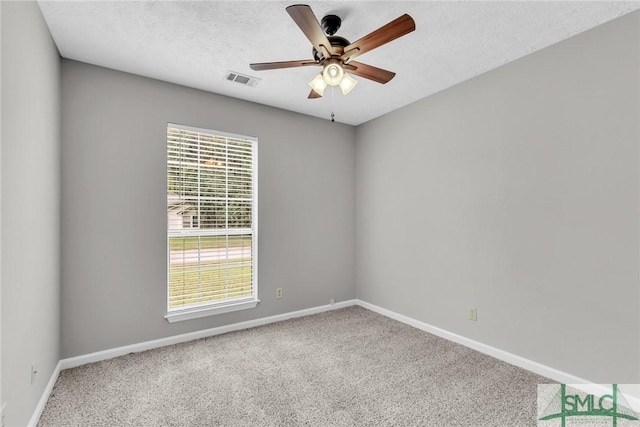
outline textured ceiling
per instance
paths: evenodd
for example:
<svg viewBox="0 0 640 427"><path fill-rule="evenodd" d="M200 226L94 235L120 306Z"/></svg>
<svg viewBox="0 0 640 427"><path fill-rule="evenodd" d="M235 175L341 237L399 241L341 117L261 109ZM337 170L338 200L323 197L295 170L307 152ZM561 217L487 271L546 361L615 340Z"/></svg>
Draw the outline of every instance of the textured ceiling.
<svg viewBox="0 0 640 427"><path fill-rule="evenodd" d="M640 2L592 1L569 2L417 1L411 2L317 1L309 2L318 19L329 13L337 14L344 20L338 34L353 42L406 12L416 21L416 31L359 57L358 61L396 72L396 77L384 86L359 77L357 87L345 97L338 90L327 90L323 99L308 100L308 83L320 70L319 66L257 72L249 68L249 63L311 59L311 45L284 9L295 2L265 1L39 1L40 7L60 52L63 57L327 119L334 110L337 121L355 126L523 56L639 8ZM260 84L253 88L224 80L227 69L261 78Z"/></svg>

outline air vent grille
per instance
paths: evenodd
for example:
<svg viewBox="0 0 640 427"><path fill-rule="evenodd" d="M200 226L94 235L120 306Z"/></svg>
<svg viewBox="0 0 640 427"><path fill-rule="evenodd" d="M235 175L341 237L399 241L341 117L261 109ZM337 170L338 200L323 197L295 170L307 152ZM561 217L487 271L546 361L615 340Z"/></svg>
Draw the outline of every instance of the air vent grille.
<svg viewBox="0 0 640 427"><path fill-rule="evenodd" d="M261 79L232 71L228 71L225 76L226 80L247 86L254 87L259 83Z"/></svg>

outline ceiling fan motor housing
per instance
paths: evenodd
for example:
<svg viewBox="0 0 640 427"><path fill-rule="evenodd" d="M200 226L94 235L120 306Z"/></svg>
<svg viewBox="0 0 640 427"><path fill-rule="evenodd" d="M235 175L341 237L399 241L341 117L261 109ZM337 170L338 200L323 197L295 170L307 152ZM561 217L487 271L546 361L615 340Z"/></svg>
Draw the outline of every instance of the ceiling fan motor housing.
<svg viewBox="0 0 640 427"><path fill-rule="evenodd" d="M334 55L341 55L343 52L345 47L351 44L348 40L340 36L329 35L327 38L331 44ZM315 47L312 50L313 56L316 61L321 61L324 57L324 55L316 50Z"/></svg>

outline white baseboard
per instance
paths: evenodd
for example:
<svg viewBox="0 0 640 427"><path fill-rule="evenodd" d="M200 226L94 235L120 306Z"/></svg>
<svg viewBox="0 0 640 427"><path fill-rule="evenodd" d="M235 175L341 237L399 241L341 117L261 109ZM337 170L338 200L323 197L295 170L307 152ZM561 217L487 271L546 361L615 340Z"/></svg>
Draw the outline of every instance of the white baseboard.
<svg viewBox="0 0 640 427"><path fill-rule="evenodd" d="M218 327L134 344L65 359L59 361L29 423L29 427L35 427L61 370L67 369L128 354L180 343L277 322L293 318L305 316L355 305L359 306L440 337L457 343L561 383L574 385L588 393L601 394L609 393L611 389L607 389L602 385L596 384L576 376L541 364L522 357L425 323L358 299L354 299L329 305L325 305L233 324ZM625 392L625 397L635 411L640 411L640 396L635 396Z"/></svg>
<svg viewBox="0 0 640 427"><path fill-rule="evenodd" d="M61 360L56 365L48 383L36 407L28 424L28 427L36 427L46 404L61 371Z"/></svg>
<svg viewBox="0 0 640 427"><path fill-rule="evenodd" d="M168 337L125 346L74 357L63 359L60 361L62 369L67 369L83 365L113 358L131 353L139 352L207 337L268 324L290 319L355 305L357 304L357 300L349 300L336 303L332 305L325 305L277 315L231 324L204 330L172 336Z"/></svg>
<svg viewBox="0 0 640 427"><path fill-rule="evenodd" d="M576 376L508 352L445 330L361 300L357 300L357 305L424 331L475 350L498 359L561 383L571 385L587 393L601 395L610 393L611 389ZM636 396L625 390L624 395L628 402L636 412L640 411L640 396Z"/></svg>

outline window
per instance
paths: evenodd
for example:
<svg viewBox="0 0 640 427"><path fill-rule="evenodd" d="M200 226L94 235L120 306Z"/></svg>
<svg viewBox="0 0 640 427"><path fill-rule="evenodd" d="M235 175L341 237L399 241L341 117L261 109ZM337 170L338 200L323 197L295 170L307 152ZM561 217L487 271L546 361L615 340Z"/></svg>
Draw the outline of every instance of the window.
<svg viewBox="0 0 640 427"><path fill-rule="evenodd" d="M171 322L254 307L257 302L257 139L179 125L169 124L167 128L167 168L168 310L167 319Z"/></svg>

